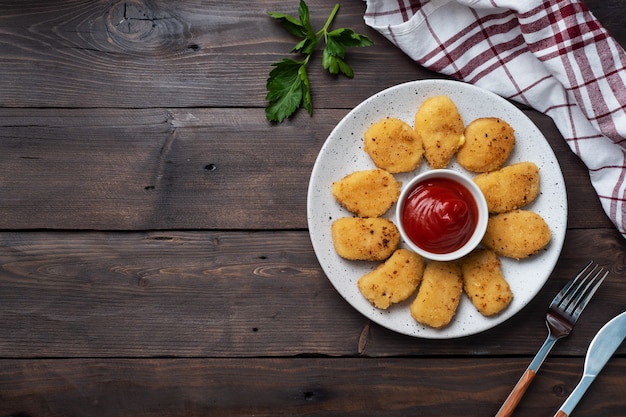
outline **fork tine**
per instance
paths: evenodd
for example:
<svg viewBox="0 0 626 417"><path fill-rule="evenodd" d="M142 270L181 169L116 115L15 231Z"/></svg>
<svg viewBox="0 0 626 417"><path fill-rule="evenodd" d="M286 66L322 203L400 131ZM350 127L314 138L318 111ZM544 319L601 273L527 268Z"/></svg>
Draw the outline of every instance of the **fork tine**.
<svg viewBox="0 0 626 417"><path fill-rule="evenodd" d="M572 306L578 305L575 309L572 314L576 321L580 315L602 283L608 274L608 271L605 271L601 268L596 275L590 280L584 291L580 293L579 297L577 297L575 301ZM604 271L604 275L600 276L603 271Z"/></svg>
<svg viewBox="0 0 626 417"><path fill-rule="evenodd" d="M571 294L571 289L587 271L594 261L589 261L585 267L573 278L569 281L566 284L557 294L553 300L550 307L555 307L561 303L562 299Z"/></svg>
<svg viewBox="0 0 626 417"><path fill-rule="evenodd" d="M595 272L599 265L594 265L588 264L588 266L593 266L589 272L583 277L581 276L582 274L577 275L575 284L567 294L561 304L564 310L573 302L575 297L578 299L586 290L586 288L581 290L582 287L589 282L588 280L591 275ZM593 281L593 278L590 280Z"/></svg>
<svg viewBox="0 0 626 417"><path fill-rule="evenodd" d="M553 305L572 317L576 321L580 315L607 275L607 271L590 261L576 277L567 284L555 299Z"/></svg>

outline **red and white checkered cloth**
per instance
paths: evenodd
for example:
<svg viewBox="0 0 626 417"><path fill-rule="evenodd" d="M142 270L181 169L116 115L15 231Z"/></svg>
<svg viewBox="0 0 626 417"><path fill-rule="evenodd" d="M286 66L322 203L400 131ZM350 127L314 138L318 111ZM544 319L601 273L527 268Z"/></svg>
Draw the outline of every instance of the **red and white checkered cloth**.
<svg viewBox="0 0 626 417"><path fill-rule="evenodd" d="M626 53L579 0L367 0L367 9L364 17L367 25L377 30L414 60L424 67L479 86L512 100L529 106L550 116L571 148L588 167L592 183L606 212L622 235L626 236Z"/></svg>

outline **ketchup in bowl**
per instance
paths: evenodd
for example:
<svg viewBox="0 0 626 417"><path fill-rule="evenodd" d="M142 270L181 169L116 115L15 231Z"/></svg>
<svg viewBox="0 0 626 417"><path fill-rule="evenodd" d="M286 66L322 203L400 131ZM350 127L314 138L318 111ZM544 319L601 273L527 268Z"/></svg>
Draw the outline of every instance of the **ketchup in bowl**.
<svg viewBox="0 0 626 417"><path fill-rule="evenodd" d="M478 218L478 209L475 201L469 190L457 182L444 178L435 178L417 183L406 199L402 213L402 221L408 237L417 245L430 252L440 254L458 250L470 239L476 226Z"/></svg>
<svg viewBox="0 0 626 417"><path fill-rule="evenodd" d="M403 191L398 203L397 216L400 231L407 244L417 252L426 257L437 260L451 260L465 255L478 245L485 232L487 219L486 204L480 191L470 179L457 172L446 170L433 170L416 177Z"/></svg>

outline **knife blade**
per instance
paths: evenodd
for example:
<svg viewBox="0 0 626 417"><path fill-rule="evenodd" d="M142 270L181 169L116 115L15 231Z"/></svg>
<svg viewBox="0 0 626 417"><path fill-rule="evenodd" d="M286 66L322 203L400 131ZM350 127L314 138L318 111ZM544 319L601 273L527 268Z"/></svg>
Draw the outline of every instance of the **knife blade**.
<svg viewBox="0 0 626 417"><path fill-rule="evenodd" d="M568 417L593 381L623 341L626 336L626 312L623 312L606 323L595 336L589 346L585 359L583 375L579 383L554 416L555 417Z"/></svg>

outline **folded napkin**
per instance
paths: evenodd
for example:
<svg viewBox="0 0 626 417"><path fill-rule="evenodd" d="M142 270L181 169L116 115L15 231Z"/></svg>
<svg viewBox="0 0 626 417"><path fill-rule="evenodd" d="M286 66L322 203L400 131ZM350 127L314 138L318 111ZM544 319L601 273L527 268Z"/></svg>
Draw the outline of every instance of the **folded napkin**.
<svg viewBox="0 0 626 417"><path fill-rule="evenodd" d="M367 25L378 31L423 67L484 88L506 98L529 106L550 116L570 147L588 167L591 180L605 211L622 235L626 237L626 53L579 0L366 0L367 6L364 18Z"/></svg>

